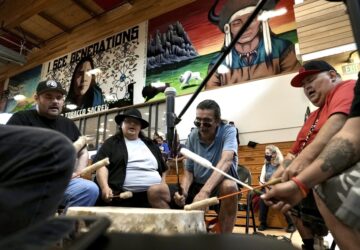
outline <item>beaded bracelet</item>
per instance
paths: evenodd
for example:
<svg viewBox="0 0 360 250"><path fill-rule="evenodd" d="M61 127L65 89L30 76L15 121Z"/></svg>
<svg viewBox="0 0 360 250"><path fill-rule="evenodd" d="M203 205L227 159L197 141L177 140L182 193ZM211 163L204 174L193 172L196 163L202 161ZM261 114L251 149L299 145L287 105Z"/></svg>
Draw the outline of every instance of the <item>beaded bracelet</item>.
<svg viewBox="0 0 360 250"><path fill-rule="evenodd" d="M308 194L310 190L308 190L310 189L306 187L304 183L303 183L295 177L292 177L291 179L297 186L301 192L302 197L305 198Z"/></svg>

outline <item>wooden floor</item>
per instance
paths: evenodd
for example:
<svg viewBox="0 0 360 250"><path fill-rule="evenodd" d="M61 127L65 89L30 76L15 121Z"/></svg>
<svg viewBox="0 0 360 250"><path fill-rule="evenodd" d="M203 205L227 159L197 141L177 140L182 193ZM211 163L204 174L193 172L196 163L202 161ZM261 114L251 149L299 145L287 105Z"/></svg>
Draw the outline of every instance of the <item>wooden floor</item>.
<svg viewBox="0 0 360 250"><path fill-rule="evenodd" d="M286 232L285 229L277 229L271 228L264 231L259 231L257 230L258 233L261 233L266 235L277 236L282 237L280 236L286 237L289 239L295 248L301 249L302 241L300 235L297 231L291 234ZM328 236L324 237L324 243L330 247L333 240L333 239L330 233L329 232ZM245 227L235 227L232 233L236 233L245 234ZM253 232L252 228L250 228L249 233L252 234ZM336 246L336 250L339 250L338 246L337 248ZM268 248L271 249L271 248L272 247Z"/></svg>
<svg viewBox="0 0 360 250"><path fill-rule="evenodd" d="M294 234L288 233L283 229L271 229L271 228L264 231L258 231L257 229L257 232L265 235L277 236L281 237L280 236L286 237L291 240L292 243L296 248L301 249L302 240L297 230ZM235 227L233 233L236 233L245 234L245 227ZM253 232L253 231L251 227L249 233L252 234Z"/></svg>

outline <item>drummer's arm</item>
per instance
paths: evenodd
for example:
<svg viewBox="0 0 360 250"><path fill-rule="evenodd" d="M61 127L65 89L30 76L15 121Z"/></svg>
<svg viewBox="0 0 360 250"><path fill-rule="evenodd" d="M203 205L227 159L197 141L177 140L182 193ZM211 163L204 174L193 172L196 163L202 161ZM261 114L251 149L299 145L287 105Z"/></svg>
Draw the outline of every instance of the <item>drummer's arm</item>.
<svg viewBox="0 0 360 250"><path fill-rule="evenodd" d="M336 113L329 117L318 133L313 141L307 146L304 149L294 160L284 172L282 176L282 180L286 181L297 175L301 172L313 162L319 155L335 134L340 131L346 121L347 117L344 113Z"/></svg>
<svg viewBox="0 0 360 250"><path fill-rule="evenodd" d="M296 177L309 188L311 188L332 176L340 173L344 171L360 160L360 130L358 129L360 125L360 117L348 119L344 126L331 140L314 162Z"/></svg>
<svg viewBox="0 0 360 250"><path fill-rule="evenodd" d="M181 182L181 186L183 190L183 192L187 194L191 184L192 184L193 180L193 173L188 170L185 168L184 167L184 172L183 177Z"/></svg>
<svg viewBox="0 0 360 250"><path fill-rule="evenodd" d="M74 169L74 171L73 175L77 175L81 173L82 170L88 166L88 158L89 156L88 151L85 146L79 153L78 152L77 158Z"/></svg>
<svg viewBox="0 0 360 250"><path fill-rule="evenodd" d="M204 192L208 197L214 189L224 178L224 176L218 172L217 171L213 171L213 172L199 193ZM221 158L217 164L216 167L226 173L228 172L232 164L233 159L235 154L233 151L229 150L224 150L222 153Z"/></svg>
<svg viewBox="0 0 360 250"><path fill-rule="evenodd" d="M105 190L109 188L110 188L108 184L108 173L109 175L108 168L106 167L102 167L96 171L96 179L98 183L101 190Z"/></svg>
<svg viewBox="0 0 360 250"><path fill-rule="evenodd" d="M285 157L284 160L279 166L271 177L271 179L277 178L282 176L282 175L284 171L291 163L295 158L295 156L294 154L289 152Z"/></svg>

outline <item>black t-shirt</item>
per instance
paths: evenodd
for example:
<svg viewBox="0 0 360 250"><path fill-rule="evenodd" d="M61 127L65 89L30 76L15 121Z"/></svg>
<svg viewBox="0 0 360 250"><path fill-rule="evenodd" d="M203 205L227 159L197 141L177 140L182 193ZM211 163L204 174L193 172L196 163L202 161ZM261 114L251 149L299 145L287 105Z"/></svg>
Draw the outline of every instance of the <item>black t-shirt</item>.
<svg viewBox="0 0 360 250"><path fill-rule="evenodd" d="M349 117L359 117L360 115L360 73L359 71L358 79L355 86L354 90L355 96L352 105Z"/></svg>
<svg viewBox="0 0 360 250"><path fill-rule="evenodd" d="M81 134L79 130L73 121L63 116L59 116L55 119L49 119L38 114L37 110L26 110L24 111L20 111L16 113L11 117L7 123L9 125L16 125L29 126L45 128L55 130L63 134L69 138L73 142L77 140Z"/></svg>

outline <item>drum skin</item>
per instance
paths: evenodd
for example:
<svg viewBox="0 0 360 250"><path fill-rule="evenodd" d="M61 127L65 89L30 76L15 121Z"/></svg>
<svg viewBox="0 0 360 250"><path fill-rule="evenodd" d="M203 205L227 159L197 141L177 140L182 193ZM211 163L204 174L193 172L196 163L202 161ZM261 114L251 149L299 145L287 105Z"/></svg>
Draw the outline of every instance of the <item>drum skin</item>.
<svg viewBox="0 0 360 250"><path fill-rule="evenodd" d="M171 209L138 208L107 207L70 207L65 215L72 216L107 216L111 221L111 225L108 230L108 232L139 233L149 233L154 234L169 235L182 233L186 234L201 233L206 233L206 228L204 218L204 212L199 210L188 211Z"/></svg>

